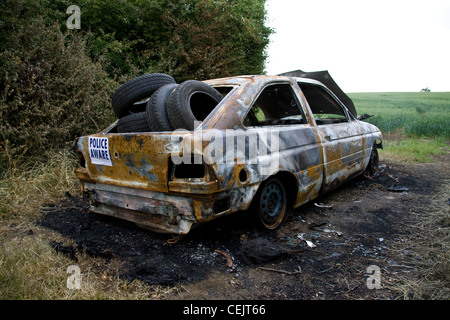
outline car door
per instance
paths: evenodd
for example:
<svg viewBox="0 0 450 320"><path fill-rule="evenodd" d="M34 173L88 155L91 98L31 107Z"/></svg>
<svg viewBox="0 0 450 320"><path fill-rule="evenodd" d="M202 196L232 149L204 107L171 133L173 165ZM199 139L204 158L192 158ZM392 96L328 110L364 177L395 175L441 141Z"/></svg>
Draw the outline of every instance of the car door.
<svg viewBox="0 0 450 320"><path fill-rule="evenodd" d="M327 89L323 86L318 84L304 83L298 83L307 100L315 120L323 151L324 165L324 178L322 191L326 191L334 188L361 171L364 157L363 148L363 132L358 122L354 120L339 100Z"/></svg>
<svg viewBox="0 0 450 320"><path fill-rule="evenodd" d="M290 172L295 175L298 183L297 197L293 206L298 206L315 197L319 194L322 183L323 168L322 167L320 146L317 141L314 127L308 123L298 97L290 83L271 83L264 87L250 109L243 122L246 132L258 132L258 136L268 136L277 137L277 157L270 157L272 171L267 173L274 174L280 171Z"/></svg>

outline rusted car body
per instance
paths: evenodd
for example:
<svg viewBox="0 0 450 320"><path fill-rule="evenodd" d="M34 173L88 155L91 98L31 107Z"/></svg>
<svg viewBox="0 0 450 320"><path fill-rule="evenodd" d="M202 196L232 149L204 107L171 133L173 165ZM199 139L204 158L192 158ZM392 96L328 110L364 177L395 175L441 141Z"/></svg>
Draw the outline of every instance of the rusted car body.
<svg viewBox="0 0 450 320"><path fill-rule="evenodd" d="M367 170L375 149L381 147L382 134L375 126L358 120L331 91L320 82L311 79L282 76L242 76L204 81L223 93L224 99L197 126L194 131L180 130L168 132L134 133L116 133L115 123L99 133L78 138L74 146L80 157L80 164L75 173L81 182L82 193L89 199L91 211L132 221L156 232L180 234L187 234L192 227L230 213L249 209L256 197L265 197L260 190L270 180L282 185L265 193L275 201L267 205L274 207L281 191L285 193L288 207L298 207ZM279 226L277 222L268 225L274 227Z"/></svg>

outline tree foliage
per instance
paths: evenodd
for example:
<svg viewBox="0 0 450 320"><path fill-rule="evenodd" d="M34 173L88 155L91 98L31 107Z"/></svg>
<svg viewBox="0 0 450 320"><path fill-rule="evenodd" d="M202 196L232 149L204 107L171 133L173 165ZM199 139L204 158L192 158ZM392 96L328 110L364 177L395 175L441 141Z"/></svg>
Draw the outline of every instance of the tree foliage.
<svg viewBox="0 0 450 320"><path fill-rule="evenodd" d="M98 55L106 56L109 62L107 69L111 76L119 76L137 70L148 72L164 72L169 73L180 81L192 78L201 80L214 77L241 74L264 74L265 51L272 30L265 25L266 13L263 0L151 0L115 0L111 1L95 0L84 0L79 3L82 11L82 28L92 32L90 49L94 59Z"/></svg>
<svg viewBox="0 0 450 320"><path fill-rule="evenodd" d="M93 132L103 128L114 119L110 104L111 93L122 83L144 73L161 72L170 74L179 82L189 79L203 80L210 78L241 74L264 74L265 50L272 30L265 26L265 0L80 0L75 3L81 8L81 30L69 30L65 24L69 15L65 11L72 2L68 0L1 0L0 5L1 16L0 30L0 147L4 152L0 157L0 162L5 159L5 153L9 158L25 154L40 156L49 151L70 145L75 136Z"/></svg>

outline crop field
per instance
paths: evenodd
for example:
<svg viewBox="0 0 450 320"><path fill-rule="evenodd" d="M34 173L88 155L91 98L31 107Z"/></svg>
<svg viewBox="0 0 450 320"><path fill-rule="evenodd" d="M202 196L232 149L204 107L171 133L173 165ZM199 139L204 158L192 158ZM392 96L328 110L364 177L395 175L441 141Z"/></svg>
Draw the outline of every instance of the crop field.
<svg viewBox="0 0 450 320"><path fill-rule="evenodd" d="M365 114L374 115L366 121L379 127L383 133L396 132L402 132L408 136L440 138L450 139L450 92L422 92L414 93L411 92L407 93L354 93L348 94L354 103L359 114Z"/></svg>
<svg viewBox="0 0 450 320"><path fill-rule="evenodd" d="M384 149L381 153L382 156L404 161L431 162L434 156L447 152L450 138L450 92L423 92L393 93L353 93L349 94L355 105L359 115L368 114L373 116L366 120L380 128L385 137Z"/></svg>

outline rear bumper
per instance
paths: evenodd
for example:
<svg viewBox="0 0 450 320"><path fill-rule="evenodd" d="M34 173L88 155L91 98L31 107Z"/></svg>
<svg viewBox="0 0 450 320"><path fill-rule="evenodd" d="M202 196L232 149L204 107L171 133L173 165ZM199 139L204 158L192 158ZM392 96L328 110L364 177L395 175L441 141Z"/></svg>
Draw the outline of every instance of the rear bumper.
<svg viewBox="0 0 450 320"><path fill-rule="evenodd" d="M115 217L133 222L142 227L160 233L187 234L193 226L213 219L224 214L247 209L257 189L257 185L217 193L201 195L195 194L174 194L99 183L83 182L83 193L90 203L90 211Z"/></svg>
<svg viewBox="0 0 450 320"><path fill-rule="evenodd" d="M193 204L192 199L170 195L164 193L105 184L93 183L89 183L85 182L83 186L85 197L89 199L90 205L90 211L115 217L134 222L140 226L161 233L169 233L184 234L188 233L191 228L192 224L197 222L193 213Z"/></svg>

